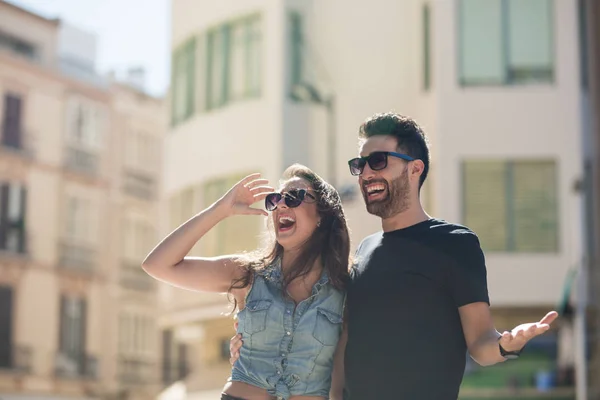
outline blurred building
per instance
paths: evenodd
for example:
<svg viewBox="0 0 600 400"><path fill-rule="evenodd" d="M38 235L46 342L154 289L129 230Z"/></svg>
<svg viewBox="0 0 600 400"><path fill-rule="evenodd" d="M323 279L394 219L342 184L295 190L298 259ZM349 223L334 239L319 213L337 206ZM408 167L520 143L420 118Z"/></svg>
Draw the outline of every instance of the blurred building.
<svg viewBox="0 0 600 400"><path fill-rule="evenodd" d="M156 285L139 267L141 260L158 238L158 210L162 161L160 148L166 126L162 101L144 94L137 86L100 79L95 71L95 37L57 21L46 19L0 0L0 307L0 398L7 399L149 399L156 393L161 369L160 338L156 323Z"/></svg>
<svg viewBox="0 0 600 400"><path fill-rule="evenodd" d="M559 303L570 274L581 269L585 259L584 200L579 188L584 175L584 133L593 116L582 83L581 20L577 1L535 0L381 0L352 4L338 0L319 2L311 0L220 2L172 0L172 45L171 130L166 142L165 190L170 202L163 234L211 203L241 176L258 171L275 183L281 172L294 161L306 164L331 181L343 192L354 246L368 234L380 229L379 220L367 214L345 162L357 153L357 131L361 121L374 113L392 110L415 117L430 136L433 167L422 195L427 209L433 216L466 224L477 232L486 252L490 293L497 329L508 329L519 323L538 320ZM227 303L224 297L186 292L161 285L164 334L186 349L191 372L185 382L189 399L213 398L228 377L226 342L233 333L231 317L223 316ZM197 245L197 254L211 255L252 248L259 244L255 234L265 226L262 219L248 217L224 222ZM576 330L576 337L566 337L560 368L571 369L581 357L568 350L584 333ZM545 347L556 349L558 340L555 330L543 338ZM182 395L179 385L172 398Z"/></svg>
<svg viewBox="0 0 600 400"><path fill-rule="evenodd" d="M585 39L582 43L583 58L583 82L589 101L591 118L586 139L586 172L587 178L585 183L588 214L587 225L588 238L587 242L589 274L586 275L588 284L589 294L587 298L589 302L588 315L590 360L589 367L590 399L600 399L600 367L600 203L600 40L600 4L592 0L581 0L582 30Z"/></svg>

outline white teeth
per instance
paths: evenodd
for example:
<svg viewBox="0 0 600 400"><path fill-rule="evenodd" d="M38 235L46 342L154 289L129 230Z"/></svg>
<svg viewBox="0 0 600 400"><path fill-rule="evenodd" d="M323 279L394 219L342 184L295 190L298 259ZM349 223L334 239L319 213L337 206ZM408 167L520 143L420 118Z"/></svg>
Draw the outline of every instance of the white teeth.
<svg viewBox="0 0 600 400"><path fill-rule="evenodd" d="M295 222L295 219L292 218L288 216L283 216L279 218L279 222L281 223L286 222Z"/></svg>
<svg viewBox="0 0 600 400"><path fill-rule="evenodd" d="M375 191L381 191L385 189L385 186L381 184L377 184L375 185L371 185L367 187L367 193L372 193Z"/></svg>

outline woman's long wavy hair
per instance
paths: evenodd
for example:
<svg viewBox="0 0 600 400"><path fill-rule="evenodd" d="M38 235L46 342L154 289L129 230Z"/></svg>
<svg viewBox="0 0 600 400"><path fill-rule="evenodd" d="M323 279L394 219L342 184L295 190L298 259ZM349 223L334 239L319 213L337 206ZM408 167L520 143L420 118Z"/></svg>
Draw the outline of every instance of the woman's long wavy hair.
<svg viewBox="0 0 600 400"><path fill-rule="evenodd" d="M307 167L299 164L294 164L286 169L282 178L283 182L296 177L303 179L309 183L315 193L317 209L321 222L307 241L303 244L299 254L294 260L289 268L284 271L282 288L285 294L285 289L294 280L309 274L316 261L320 258L323 268L327 271L331 285L343 291L349 279L350 249L350 237L340 197L336 189ZM254 274L268 267L283 256L284 248L273 238L272 243L264 248L256 252L240 256L240 260L244 266L245 270L242 277L234 281L229 289L229 294L234 289L242 289L251 285ZM234 311L237 307L237 302L234 298Z"/></svg>

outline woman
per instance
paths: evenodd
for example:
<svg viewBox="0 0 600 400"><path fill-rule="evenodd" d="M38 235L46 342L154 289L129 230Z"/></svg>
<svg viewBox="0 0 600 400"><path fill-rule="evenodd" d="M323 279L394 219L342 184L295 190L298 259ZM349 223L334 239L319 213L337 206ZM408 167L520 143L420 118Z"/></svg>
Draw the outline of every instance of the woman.
<svg viewBox="0 0 600 400"><path fill-rule="evenodd" d="M149 254L143 264L144 270L153 277L176 286L199 291L229 293L238 311L237 332L245 342L232 369L232 376L223 389L222 400L262 400L281 399L304 400L341 399L341 389L336 374L332 377L334 358L342 329L342 319L345 294L344 287L348 279L350 239L340 199L335 189L306 167L296 164L286 169L279 193L274 191L259 174L250 175L235 185L219 200L172 232ZM229 216L241 214L268 215L267 212L250 207L254 202L265 200L265 208L271 212L270 225L274 230L275 242L271 248L253 254L224 256L212 258L195 258L186 256L198 240L219 222Z"/></svg>

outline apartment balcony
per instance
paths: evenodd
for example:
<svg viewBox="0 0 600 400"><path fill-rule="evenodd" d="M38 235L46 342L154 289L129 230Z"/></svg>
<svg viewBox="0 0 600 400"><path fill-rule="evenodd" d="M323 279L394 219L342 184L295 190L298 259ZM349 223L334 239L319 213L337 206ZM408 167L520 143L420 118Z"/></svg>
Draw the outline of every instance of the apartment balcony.
<svg viewBox="0 0 600 400"><path fill-rule="evenodd" d="M96 250L84 245L66 242L60 243L59 256L59 268L67 271L88 274L93 274L96 267Z"/></svg>
<svg viewBox="0 0 600 400"><path fill-rule="evenodd" d="M17 156L27 160L31 160L35 157L34 138L33 133L27 130L22 130L13 132L9 132L5 127L1 132L0 149L4 154Z"/></svg>
<svg viewBox="0 0 600 400"><path fill-rule="evenodd" d="M100 157L97 153L88 149L85 149L73 146L67 146L65 149L65 154L64 167L75 172L82 173L88 175L95 176L98 174Z"/></svg>
<svg viewBox="0 0 600 400"><path fill-rule="evenodd" d="M141 267L141 262L137 262L129 260L125 260L121 263L120 276L120 285L124 288L141 291L153 291L156 287L156 281L145 272Z"/></svg>
<svg viewBox="0 0 600 400"><path fill-rule="evenodd" d="M61 352L56 353L54 361L54 372L56 377L68 379L79 379L94 380L98 379L99 366L97 358L88 354L82 353L70 353L61 351Z"/></svg>
<svg viewBox="0 0 600 400"><path fill-rule="evenodd" d="M7 221L7 226L3 227L0 223L0 229L3 229L6 233L4 237L0 239L0 259L27 259L29 256L29 252L30 238L23 225L23 220L19 220L17 221Z"/></svg>
<svg viewBox="0 0 600 400"><path fill-rule="evenodd" d="M4 346L0 347L0 373L5 372L19 374L27 374L31 372L32 349L27 346L17 345L15 346Z"/></svg>
<svg viewBox="0 0 600 400"><path fill-rule="evenodd" d="M129 357L121 356L118 362L118 376L119 380L122 384L139 385L155 384L157 380L158 364L136 357Z"/></svg>
<svg viewBox="0 0 600 400"><path fill-rule="evenodd" d="M147 200L154 200L157 195L157 182L156 178L153 174L136 170L133 168L125 168L123 175L123 192L132 196Z"/></svg>

